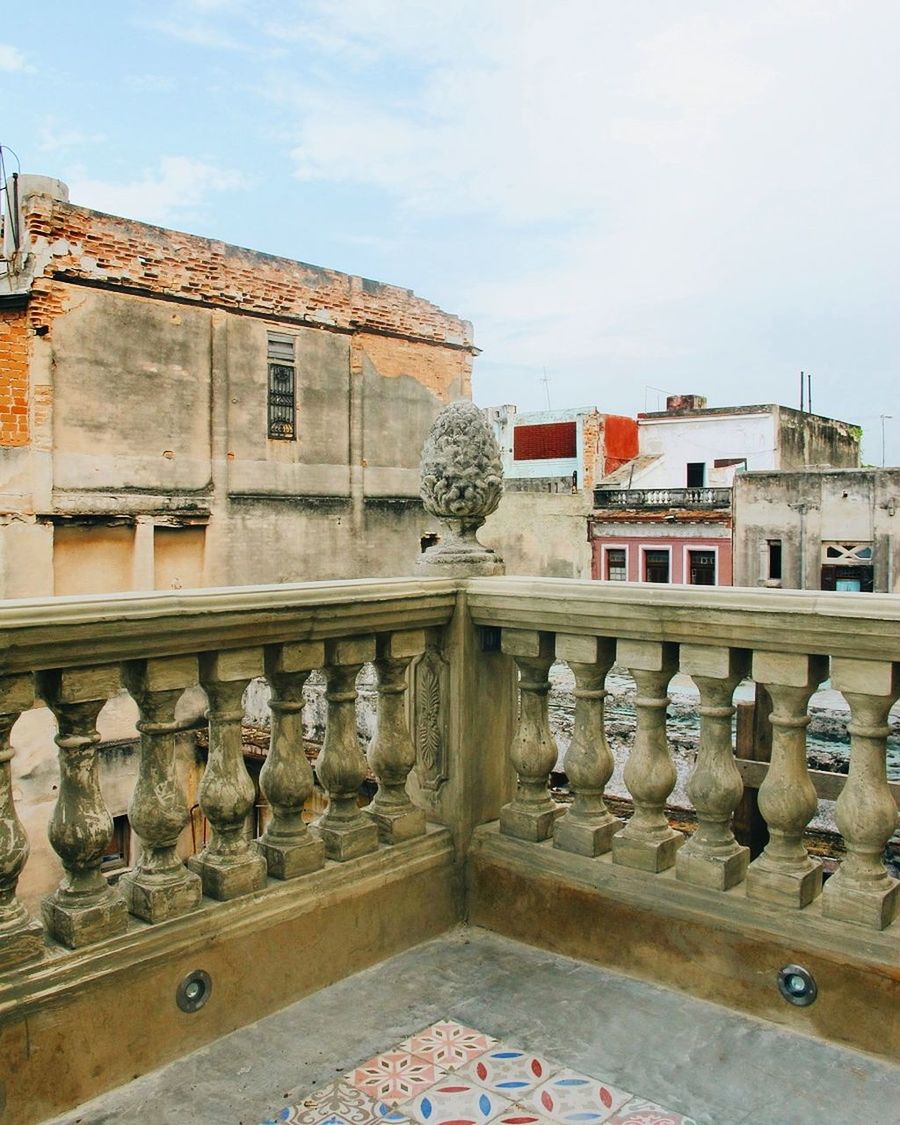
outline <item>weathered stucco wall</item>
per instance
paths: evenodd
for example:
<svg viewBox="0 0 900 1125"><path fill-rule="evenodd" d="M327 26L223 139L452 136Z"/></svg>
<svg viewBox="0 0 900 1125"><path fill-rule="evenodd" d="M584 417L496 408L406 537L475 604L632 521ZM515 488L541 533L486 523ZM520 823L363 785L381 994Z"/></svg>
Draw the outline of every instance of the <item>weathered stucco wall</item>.
<svg viewBox="0 0 900 1125"><path fill-rule="evenodd" d="M591 501L583 493L569 494L526 492L505 492L496 512L489 517L479 533L480 540L503 556L507 574L573 578L591 578L591 550L587 538L587 519L591 510Z"/></svg>
<svg viewBox="0 0 900 1125"><path fill-rule="evenodd" d="M410 573L425 532L435 529L418 501L418 458L427 431L442 404L471 395L472 326L399 288L92 211L26 190L22 216L30 247L27 308L2 313L0 332L0 597ZM296 440L270 438L268 426L268 338L273 331L294 341Z"/></svg>
<svg viewBox="0 0 900 1125"><path fill-rule="evenodd" d="M777 467L788 471L818 466L838 468L857 468L860 463L860 451L861 431L859 427L848 423L796 410L783 406L778 408L778 426L779 458Z"/></svg>
<svg viewBox="0 0 900 1125"><path fill-rule="evenodd" d="M823 542L871 543L873 548L874 590L880 592L900 593L900 468L743 474L736 479L733 497L735 585L755 586L768 581L768 541L781 541L781 586L792 589L820 589Z"/></svg>

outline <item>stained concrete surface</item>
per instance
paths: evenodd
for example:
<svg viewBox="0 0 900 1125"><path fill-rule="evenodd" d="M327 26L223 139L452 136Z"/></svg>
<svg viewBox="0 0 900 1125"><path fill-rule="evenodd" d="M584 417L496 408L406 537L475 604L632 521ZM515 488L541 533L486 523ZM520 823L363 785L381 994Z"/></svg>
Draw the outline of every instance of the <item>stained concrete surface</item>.
<svg viewBox="0 0 900 1125"><path fill-rule="evenodd" d="M102 1125L113 1122L135 1125L254 1125L287 1104L439 1018L452 1018L689 1115L702 1125L846 1125L864 1121L879 1125L900 1125L900 1068L858 1052L831 1046L683 995L564 957L540 951L478 929L461 928L334 985L54 1120L55 1125Z"/></svg>

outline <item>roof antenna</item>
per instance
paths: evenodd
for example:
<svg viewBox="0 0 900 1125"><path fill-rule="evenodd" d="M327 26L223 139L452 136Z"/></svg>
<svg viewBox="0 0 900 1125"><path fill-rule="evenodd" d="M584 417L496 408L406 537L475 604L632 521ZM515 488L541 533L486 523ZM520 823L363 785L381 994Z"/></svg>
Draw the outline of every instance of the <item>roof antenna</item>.
<svg viewBox="0 0 900 1125"><path fill-rule="evenodd" d="M551 410L550 387L550 377L548 376L546 367L543 367L543 375L541 381L544 383L547 403L547 409Z"/></svg>
<svg viewBox="0 0 900 1125"><path fill-rule="evenodd" d="M803 371L801 369L800 376L800 413L804 412L805 403L804 398L805 380Z"/></svg>

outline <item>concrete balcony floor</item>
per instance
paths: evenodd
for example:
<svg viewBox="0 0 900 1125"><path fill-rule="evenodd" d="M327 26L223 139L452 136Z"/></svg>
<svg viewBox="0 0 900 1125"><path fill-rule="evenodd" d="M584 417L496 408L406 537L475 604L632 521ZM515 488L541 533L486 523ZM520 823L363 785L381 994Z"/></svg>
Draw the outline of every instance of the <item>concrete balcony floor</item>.
<svg viewBox="0 0 900 1125"><path fill-rule="evenodd" d="M460 927L321 991L54 1120L59 1125L99 1125L109 1122L155 1125L189 1121L197 1125L254 1125L440 1018L452 1019L598 1078L709 1125L849 1125L854 1122L900 1125L900 1068L865 1054L832 1046L632 978L523 945L480 929Z"/></svg>

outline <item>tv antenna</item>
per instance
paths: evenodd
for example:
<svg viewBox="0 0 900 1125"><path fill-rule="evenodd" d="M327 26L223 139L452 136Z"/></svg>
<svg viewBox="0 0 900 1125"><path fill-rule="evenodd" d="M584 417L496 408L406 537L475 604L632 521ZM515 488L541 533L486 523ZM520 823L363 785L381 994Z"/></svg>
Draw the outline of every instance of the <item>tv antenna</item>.
<svg viewBox="0 0 900 1125"><path fill-rule="evenodd" d="M543 374L541 380L544 384L547 403L547 409L551 410L550 385L550 376L548 375L546 367L543 367Z"/></svg>

